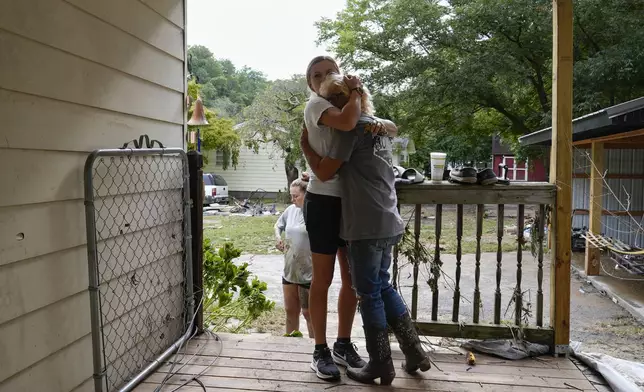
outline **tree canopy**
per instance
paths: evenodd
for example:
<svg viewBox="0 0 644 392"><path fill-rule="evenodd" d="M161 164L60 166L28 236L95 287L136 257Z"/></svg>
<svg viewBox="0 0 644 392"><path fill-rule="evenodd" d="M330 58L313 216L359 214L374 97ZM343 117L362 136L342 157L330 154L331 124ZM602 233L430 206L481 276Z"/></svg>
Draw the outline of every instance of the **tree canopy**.
<svg viewBox="0 0 644 392"><path fill-rule="evenodd" d="M214 110L222 117L235 118L242 112L243 108L250 105L259 92L263 91L269 83L263 74L248 67L236 68L230 60L217 60L209 49L203 46L191 46L188 50L188 71L190 75L200 87L200 93L205 105Z"/></svg>
<svg viewBox="0 0 644 392"><path fill-rule="evenodd" d="M205 109L205 115L210 125L200 127L202 140L202 148L207 151L223 151L222 169L227 169L230 165L237 166L241 141L240 135L232 127L239 121L243 109L251 104L257 95L270 84L262 73L246 67L238 69L228 60L217 60L211 51L203 46L193 46L188 49L188 69L189 73L188 94L192 102L196 102L197 96L201 96ZM189 117L193 114L194 105L189 112Z"/></svg>
<svg viewBox="0 0 644 392"><path fill-rule="evenodd" d="M317 23L319 43L327 43L346 69L359 72L374 91L380 91L376 107L400 124L402 132L413 136L417 146L444 149L453 159L476 160L489 153L490 135L501 134L506 141L515 142L518 136L550 125L551 102L552 30L552 2L548 0L451 0L445 6L437 0L347 0L347 6L333 19L322 19ZM575 2L574 79L574 115L579 115L644 95L644 31L637 22L644 18L644 3L637 0L579 0Z"/></svg>

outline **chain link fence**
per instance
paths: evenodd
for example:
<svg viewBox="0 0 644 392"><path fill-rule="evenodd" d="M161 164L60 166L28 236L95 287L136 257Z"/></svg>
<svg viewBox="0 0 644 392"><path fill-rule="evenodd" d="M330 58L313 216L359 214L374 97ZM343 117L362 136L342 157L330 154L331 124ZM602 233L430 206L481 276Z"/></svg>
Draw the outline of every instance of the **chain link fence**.
<svg viewBox="0 0 644 392"><path fill-rule="evenodd" d="M97 150L88 157L85 168L85 195L93 343L95 390L101 392L130 389L151 371L161 358L186 339L193 314L190 226L190 204L188 164L186 153L180 149L142 149Z"/></svg>

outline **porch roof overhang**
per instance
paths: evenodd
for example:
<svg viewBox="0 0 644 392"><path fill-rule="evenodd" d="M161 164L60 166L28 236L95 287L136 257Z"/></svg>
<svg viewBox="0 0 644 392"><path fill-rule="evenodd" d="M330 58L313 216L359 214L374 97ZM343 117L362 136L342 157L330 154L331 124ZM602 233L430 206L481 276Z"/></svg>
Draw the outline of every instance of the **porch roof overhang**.
<svg viewBox="0 0 644 392"><path fill-rule="evenodd" d="M600 110L577 118L573 120L573 128L572 132L573 142L577 142L624 133L644 128L644 96L636 99ZM552 128L549 127L518 138L521 145L550 145L552 138Z"/></svg>

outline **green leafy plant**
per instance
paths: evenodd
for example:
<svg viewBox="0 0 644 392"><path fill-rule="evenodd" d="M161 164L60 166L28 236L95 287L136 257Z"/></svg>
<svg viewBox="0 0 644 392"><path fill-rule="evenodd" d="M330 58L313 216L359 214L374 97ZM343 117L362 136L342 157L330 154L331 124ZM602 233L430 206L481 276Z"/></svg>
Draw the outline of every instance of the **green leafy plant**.
<svg viewBox="0 0 644 392"><path fill-rule="evenodd" d="M233 243L226 243L218 249L214 248L209 239L204 239L204 319L208 327L218 331L237 332L243 331L264 312L272 310L275 304L266 298L264 293L267 289L267 284L256 277L251 277L247 262L237 266L233 261L241 255L241 250L234 247Z"/></svg>
<svg viewBox="0 0 644 392"><path fill-rule="evenodd" d="M302 332L298 331L300 330L295 330L290 333L284 334L284 337L293 337L302 338L303 336Z"/></svg>

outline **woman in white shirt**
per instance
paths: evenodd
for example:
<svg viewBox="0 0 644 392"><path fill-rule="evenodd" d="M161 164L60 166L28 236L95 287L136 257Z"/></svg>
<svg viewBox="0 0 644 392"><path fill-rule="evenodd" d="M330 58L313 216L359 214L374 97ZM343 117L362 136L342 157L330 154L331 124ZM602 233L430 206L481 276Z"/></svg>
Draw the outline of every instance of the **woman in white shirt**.
<svg viewBox="0 0 644 392"><path fill-rule="evenodd" d="M351 330L357 306L357 300L352 287L345 242L340 238L341 206L341 192L339 180L335 174L331 178L323 180L311 175L303 208L304 217L309 237L312 256L313 275L310 291L310 309L312 325L315 333L315 346L310 367L321 380L336 380L340 378L340 373L336 364L358 368L365 366L366 362L360 357L351 341ZM318 56L310 62L306 73L307 83L312 92L304 111L304 120L308 130L309 144L319 156L334 156L331 143L332 131L351 131L356 125L361 114L361 82L357 77L345 76L345 81L350 90L350 96L347 104L340 110L319 95L320 85L329 74L340 74L340 69L333 58L326 56ZM342 283L338 300L338 334L332 350L327 346L326 331L328 290L333 278L336 254L340 265Z"/></svg>
<svg viewBox="0 0 644 392"><path fill-rule="evenodd" d="M300 179L297 179L291 183L290 192L292 203L281 215L275 225L276 247L284 253L284 267L282 280L286 315L286 334L299 330L300 309L306 321L309 337L313 339L314 333L310 322L309 307L309 291L312 275L311 253L308 234L306 230L302 208L308 183Z"/></svg>

